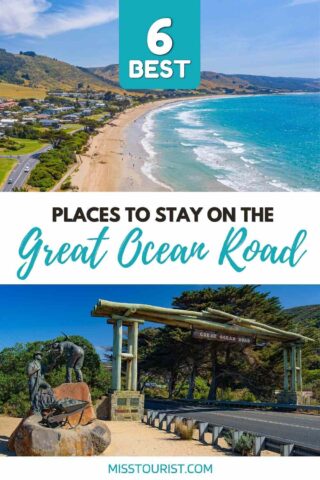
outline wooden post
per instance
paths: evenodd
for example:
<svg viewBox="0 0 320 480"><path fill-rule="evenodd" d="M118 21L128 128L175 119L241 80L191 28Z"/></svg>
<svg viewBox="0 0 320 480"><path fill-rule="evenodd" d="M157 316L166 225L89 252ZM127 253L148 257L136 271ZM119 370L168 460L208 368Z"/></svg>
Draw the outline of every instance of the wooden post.
<svg viewBox="0 0 320 480"><path fill-rule="evenodd" d="M131 389L134 391L138 390L137 389L137 384L138 364L138 332L139 324L136 322L134 322L132 327L133 329L133 347L132 352L133 356L132 365L132 380Z"/></svg>
<svg viewBox="0 0 320 480"><path fill-rule="evenodd" d="M302 349L301 345L299 345L297 351L297 358L298 376L298 387L301 392L303 390L302 371Z"/></svg>
<svg viewBox="0 0 320 480"><path fill-rule="evenodd" d="M116 353L116 346L118 342L117 335L117 328L115 323L113 326L113 340L112 367L112 390L116 390L117 389L116 376L116 366L117 362Z"/></svg>
<svg viewBox="0 0 320 480"><path fill-rule="evenodd" d="M296 347L297 346L293 345L291 347L291 390L292 392L296 392L297 390L297 378L296 359Z"/></svg>
<svg viewBox="0 0 320 480"><path fill-rule="evenodd" d="M128 390L132 390L132 360L128 359L127 362L126 384L126 389ZM133 353L133 325L129 325L128 328L128 353L131 354Z"/></svg>
<svg viewBox="0 0 320 480"><path fill-rule="evenodd" d="M122 359L121 355L122 351L122 320L117 320L115 327L116 332L115 339L115 343L114 350L113 354L115 358L115 379L114 383L115 387L115 390L120 391L121 391L121 369Z"/></svg>
<svg viewBox="0 0 320 480"><path fill-rule="evenodd" d="M283 385L284 387L284 391L288 391L289 386L288 367L288 352L286 348L284 348L283 351L284 370L284 381Z"/></svg>

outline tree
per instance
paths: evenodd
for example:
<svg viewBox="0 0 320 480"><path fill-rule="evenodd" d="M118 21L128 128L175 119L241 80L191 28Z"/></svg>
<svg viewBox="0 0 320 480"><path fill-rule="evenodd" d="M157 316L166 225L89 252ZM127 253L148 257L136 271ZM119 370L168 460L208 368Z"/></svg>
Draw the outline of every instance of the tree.
<svg viewBox="0 0 320 480"><path fill-rule="evenodd" d="M91 134L95 132L101 125L101 123L93 119L88 118L84 118L83 120L82 118L80 122L83 126L84 124L84 129L87 133Z"/></svg>
<svg viewBox="0 0 320 480"><path fill-rule="evenodd" d="M62 142L69 139L69 135L63 130L57 130L49 129L45 134L45 138L49 141L51 145L55 148L59 147Z"/></svg>
<svg viewBox="0 0 320 480"><path fill-rule="evenodd" d="M277 346L271 345L263 352L257 352L251 347L244 348L238 345L215 342L207 342L201 341L204 361L210 364L210 384L209 399L216 399L218 386L225 388L229 386L236 388L246 387L255 394L264 398L270 397L275 386L279 386L282 372L280 368L272 369L275 360L279 365L281 358L281 349ZM269 293L262 293L257 291L257 286L245 285L240 287L228 286L216 289L208 288L197 291L187 291L173 300L173 306L182 309L201 311L209 307L239 316L256 319L261 322L282 327L288 326L289 317L283 313L279 299L275 297L270 297Z"/></svg>
<svg viewBox="0 0 320 480"><path fill-rule="evenodd" d="M28 395L28 391L26 371L26 365L32 358L34 353L39 349L44 352L43 363L46 371L45 377L49 384L53 387L57 386L64 382L65 376L65 359L62 357L57 359L52 368L53 356L49 353L50 347L54 340L61 341L64 337L57 338L44 341L36 341L25 344L17 344L12 347L3 349L0 353L0 413L5 413L14 416L24 416L28 411L30 407ZM95 399L105 393L110 385L110 375L104 367L92 344L82 336L70 336L70 340L81 346L85 349L85 358L83 370L84 379L90 387L92 398Z"/></svg>
<svg viewBox="0 0 320 480"><path fill-rule="evenodd" d="M141 339L142 355L140 366L141 373L150 378L157 376L167 379L169 396L178 396L182 394L191 399L199 395L198 387L200 378L208 383L208 399L216 399L218 395L223 396L225 391L229 397L231 392L242 390L247 398L271 399L274 388L281 388L283 368L282 363L282 349L280 344L276 343L269 344L260 349L254 345L245 347L241 345L211 341L196 340L189 331L178 328L165 327L158 329L147 330ZM173 300L173 306L180 309L199 311L205 310L209 307L227 312L236 315L254 319L271 325L275 324L282 329L290 326L290 317L283 312L279 299L258 291L256 286L245 285L240 287L228 286L216 289L208 288L195 291L186 291ZM202 381L201 396L204 391Z"/></svg>

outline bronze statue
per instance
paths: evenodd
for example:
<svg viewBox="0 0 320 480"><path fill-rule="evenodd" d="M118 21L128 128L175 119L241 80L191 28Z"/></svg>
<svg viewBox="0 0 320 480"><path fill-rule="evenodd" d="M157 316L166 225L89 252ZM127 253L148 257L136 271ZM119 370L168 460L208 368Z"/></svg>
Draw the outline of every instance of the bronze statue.
<svg viewBox="0 0 320 480"><path fill-rule="evenodd" d="M84 349L71 341L70 341L66 335L66 340L59 342L55 342L52 346L53 351L57 353L59 357L64 354L66 357L66 383L72 383L72 370L74 370L77 382L82 382L83 380L82 369L84 361Z"/></svg>
<svg viewBox="0 0 320 480"><path fill-rule="evenodd" d="M42 370L42 352L38 351L33 355L33 360L30 361L27 367L27 371L29 387L29 395L31 404L32 412L35 413L39 413L50 404L55 400L52 390L49 384L45 381Z"/></svg>

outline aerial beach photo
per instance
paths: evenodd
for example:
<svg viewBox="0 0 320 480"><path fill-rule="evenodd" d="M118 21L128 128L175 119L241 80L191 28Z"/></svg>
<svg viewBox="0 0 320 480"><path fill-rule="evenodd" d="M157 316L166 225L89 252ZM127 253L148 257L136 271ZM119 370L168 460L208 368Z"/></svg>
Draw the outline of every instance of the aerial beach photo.
<svg viewBox="0 0 320 480"><path fill-rule="evenodd" d="M0 190L5 192L34 191L100 191L199 191L298 192L319 191L320 81L319 34L320 2L316 0L275 0L259 2L231 0L225 4L205 0L201 2L202 20L201 84L196 90L123 90L119 83L118 50L118 6L116 1L56 0L44 7L35 0L16 0L16 11L5 8L5 2L0 1L1 24L0 29ZM232 14L233 8L237 8L237 15ZM249 17L245 8L251 8Z"/></svg>

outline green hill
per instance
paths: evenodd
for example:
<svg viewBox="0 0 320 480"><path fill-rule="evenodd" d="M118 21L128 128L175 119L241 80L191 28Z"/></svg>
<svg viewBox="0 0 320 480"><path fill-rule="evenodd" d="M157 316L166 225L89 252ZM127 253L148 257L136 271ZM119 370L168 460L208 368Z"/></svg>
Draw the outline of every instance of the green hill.
<svg viewBox="0 0 320 480"><path fill-rule="evenodd" d="M304 306L287 309L284 311L291 317L293 322L299 324L303 323L305 325L310 323L314 324L314 322L319 329L320 327L320 305L307 305L309 306Z"/></svg>
<svg viewBox="0 0 320 480"><path fill-rule="evenodd" d="M95 90L103 90L121 91L118 81L119 73L119 65L110 65L105 67L87 68L72 65L46 56L38 55L34 52L21 52L17 55L0 48L0 82L36 88L44 88L48 90L62 89L67 91L79 88L85 89L89 87ZM294 92L313 92L320 91L320 79L314 79L270 77L247 75L228 75L220 73L206 71L201 74L202 82L196 93L212 94L231 93L257 93ZM172 95L182 95L191 91L173 91ZM162 95L162 91L156 91L151 93Z"/></svg>
<svg viewBox="0 0 320 480"><path fill-rule="evenodd" d="M0 49L0 81L32 87L43 87L51 90L56 89L71 90L76 88L80 85L84 88L89 87L96 90L115 90L114 86L110 84L107 80L98 77L92 72L49 57L34 54L33 52L26 52L23 54L14 54L7 52L3 49Z"/></svg>
<svg viewBox="0 0 320 480"><path fill-rule="evenodd" d="M201 73L201 86L197 89L203 93L262 93L303 91L308 92L315 92L320 91L320 79L296 78L274 77L247 75L230 75L214 72L205 71ZM111 82L113 86L118 86L119 69L118 65L109 65L111 66L91 68L89 70L93 73L103 79Z"/></svg>

